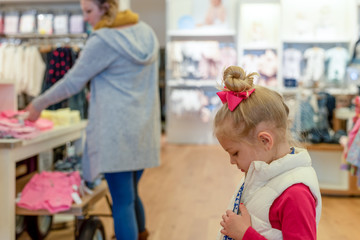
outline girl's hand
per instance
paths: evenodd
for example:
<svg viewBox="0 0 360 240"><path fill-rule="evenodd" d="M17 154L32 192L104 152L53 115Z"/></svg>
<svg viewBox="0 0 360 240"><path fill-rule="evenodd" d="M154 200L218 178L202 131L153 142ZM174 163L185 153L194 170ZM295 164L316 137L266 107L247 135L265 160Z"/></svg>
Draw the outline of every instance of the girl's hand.
<svg viewBox="0 0 360 240"><path fill-rule="evenodd" d="M251 218L245 206L241 203L240 205L240 209L241 215L238 215L233 212L229 210L226 211L226 215L222 215L223 221L220 222L220 224L223 228L221 231L221 233L230 237L236 240L238 240L242 239L244 235L247 230L251 225Z"/></svg>
<svg viewBox="0 0 360 240"><path fill-rule="evenodd" d="M28 116L27 120L34 122L35 121L40 117L41 111L37 111L33 106L31 103L24 109L29 113Z"/></svg>

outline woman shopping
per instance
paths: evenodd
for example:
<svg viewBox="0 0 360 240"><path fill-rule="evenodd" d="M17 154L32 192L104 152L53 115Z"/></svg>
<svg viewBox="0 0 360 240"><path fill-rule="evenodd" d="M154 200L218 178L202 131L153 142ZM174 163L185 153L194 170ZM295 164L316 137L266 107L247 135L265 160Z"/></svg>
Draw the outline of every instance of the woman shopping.
<svg viewBox="0 0 360 240"><path fill-rule="evenodd" d="M129 10L118 12L118 0L80 0L85 22L89 23L94 29L74 66L66 75L51 88L32 101L27 108L29 112L29 120L35 121L40 115L42 110L53 104L70 97L84 88L89 81L91 90L88 125L86 129L86 142L82 160L83 176L85 180L91 182L103 172L107 181L113 202L113 214L116 239L127 240L146 239L145 219L143 206L137 192L137 186L144 169L158 166L160 155L160 111L158 87L158 67L157 62L159 49L158 40L152 29L145 23L138 20L138 15Z"/></svg>

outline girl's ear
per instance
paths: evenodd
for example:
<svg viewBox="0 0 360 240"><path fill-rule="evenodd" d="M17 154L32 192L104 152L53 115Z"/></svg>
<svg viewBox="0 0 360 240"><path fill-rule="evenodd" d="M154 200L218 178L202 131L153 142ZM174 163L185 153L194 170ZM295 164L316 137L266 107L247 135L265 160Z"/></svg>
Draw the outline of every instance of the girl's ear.
<svg viewBox="0 0 360 240"><path fill-rule="evenodd" d="M265 150L271 150L274 144L272 135L269 133L265 131L263 131L258 133L257 139L262 146L265 147Z"/></svg>

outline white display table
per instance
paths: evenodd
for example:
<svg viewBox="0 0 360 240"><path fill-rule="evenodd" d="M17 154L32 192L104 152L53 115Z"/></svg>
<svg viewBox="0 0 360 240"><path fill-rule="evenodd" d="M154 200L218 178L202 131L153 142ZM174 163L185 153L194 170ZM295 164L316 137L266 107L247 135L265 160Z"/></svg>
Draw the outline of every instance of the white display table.
<svg viewBox="0 0 360 240"><path fill-rule="evenodd" d="M67 142L76 140L79 145L84 135L84 130L87 124L87 121L83 121L79 123L69 126L60 126L48 131L42 133L34 139L30 140L8 139L0 139L0 239L15 240L15 201L16 181L15 172L16 162L20 161L56 147L63 145Z"/></svg>

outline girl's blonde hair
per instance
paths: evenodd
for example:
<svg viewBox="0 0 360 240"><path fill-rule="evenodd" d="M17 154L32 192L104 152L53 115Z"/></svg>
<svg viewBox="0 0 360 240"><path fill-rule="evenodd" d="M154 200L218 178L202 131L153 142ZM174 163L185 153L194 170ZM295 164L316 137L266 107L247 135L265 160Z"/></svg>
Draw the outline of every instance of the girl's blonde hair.
<svg viewBox="0 0 360 240"><path fill-rule="evenodd" d="M226 102L216 114L214 122L214 132L217 136L222 134L235 139L240 140L245 137L249 136L249 133L256 128L259 123L264 122L269 124L280 131L275 131L279 137L286 135L288 140L290 140L290 133L288 127L288 121L289 109L280 94L267 88L255 85L253 83L255 77L260 75L256 73L245 74L247 73L241 67L235 66L229 66L224 72L222 82L225 87L220 90L227 91L242 92L251 90L255 88L255 90L248 98L244 100L231 112ZM229 129L229 124L231 124Z"/></svg>
<svg viewBox="0 0 360 240"><path fill-rule="evenodd" d="M118 0L91 0L95 3L100 7L102 7L104 3L106 3L110 6L109 7L105 13L102 17L107 23L111 24L114 20L115 19L118 12L119 7L119 3Z"/></svg>

